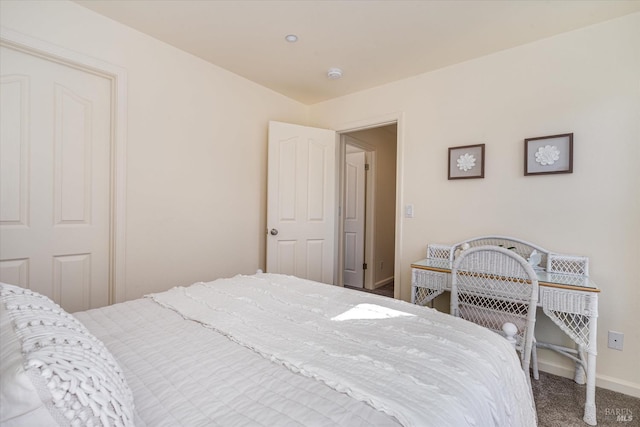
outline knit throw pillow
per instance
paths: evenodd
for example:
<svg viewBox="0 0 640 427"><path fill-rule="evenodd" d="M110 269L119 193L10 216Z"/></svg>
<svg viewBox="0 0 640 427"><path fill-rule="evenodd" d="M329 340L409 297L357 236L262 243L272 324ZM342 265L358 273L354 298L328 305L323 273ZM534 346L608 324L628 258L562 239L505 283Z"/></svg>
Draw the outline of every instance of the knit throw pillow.
<svg viewBox="0 0 640 427"><path fill-rule="evenodd" d="M94 336L73 316L45 296L13 285L0 284L0 309L3 344L0 386L0 425L47 425L76 426L133 426L133 395L116 360L101 341Z"/></svg>

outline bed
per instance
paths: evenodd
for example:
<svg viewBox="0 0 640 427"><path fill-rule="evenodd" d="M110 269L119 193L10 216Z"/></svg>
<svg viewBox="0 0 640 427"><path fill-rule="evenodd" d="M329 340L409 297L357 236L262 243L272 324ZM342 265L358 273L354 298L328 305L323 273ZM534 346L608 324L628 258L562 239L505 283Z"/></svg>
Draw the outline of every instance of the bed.
<svg viewBox="0 0 640 427"><path fill-rule="evenodd" d="M10 285L1 285L1 334L0 422L2 426L47 425L232 426L535 426L536 413L528 382L516 353L506 339L467 321L401 301L288 276L262 273L176 288L136 300L70 315L44 296Z"/></svg>

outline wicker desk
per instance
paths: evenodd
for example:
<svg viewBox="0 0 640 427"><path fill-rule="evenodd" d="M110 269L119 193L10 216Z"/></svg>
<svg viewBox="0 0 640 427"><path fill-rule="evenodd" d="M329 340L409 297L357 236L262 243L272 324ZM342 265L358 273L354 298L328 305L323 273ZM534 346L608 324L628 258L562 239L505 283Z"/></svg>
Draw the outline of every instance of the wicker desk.
<svg viewBox="0 0 640 427"><path fill-rule="evenodd" d="M584 419L589 425L596 425L595 390L596 343L598 300L599 288L586 276L550 273L538 270L539 290L538 304L549 318L578 345L578 351L549 344L538 343L540 348L551 348L576 361L575 382L585 384L584 372L586 370L586 397ZM451 289L451 262L447 259L425 259L412 264L412 303L426 305L439 295ZM582 363L586 365L584 371L580 365ZM586 352L586 357L579 357Z"/></svg>

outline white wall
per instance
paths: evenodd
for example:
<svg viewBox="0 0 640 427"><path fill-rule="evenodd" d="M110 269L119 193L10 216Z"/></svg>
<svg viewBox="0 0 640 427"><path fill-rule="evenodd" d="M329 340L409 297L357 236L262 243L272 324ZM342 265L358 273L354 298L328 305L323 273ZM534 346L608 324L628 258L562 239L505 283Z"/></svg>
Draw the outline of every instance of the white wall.
<svg viewBox="0 0 640 427"><path fill-rule="evenodd" d="M125 68L128 75L126 298L132 299L149 292L165 290L169 287L243 273L252 273L264 264L264 240L266 201L266 144L268 119L300 123L306 120L307 107L184 52L66 1L16 2L2 0L0 17L2 26Z"/></svg>
<svg viewBox="0 0 640 427"><path fill-rule="evenodd" d="M400 197L404 204L415 204L415 219L402 218L401 296L410 299L410 262L423 258L427 242L451 243L480 234L506 234L529 240L556 252L588 255L591 260L591 277L601 288L598 330L598 384L640 396L640 370L637 359L640 352L640 283L638 265L640 258L640 70L640 13L614 20L390 84L311 106L310 117L312 126L335 128L390 114L403 114L399 151L403 186ZM574 132L574 174L523 177L524 138ZM447 181L447 147L486 143L485 179ZM564 359L541 351L543 368L570 376L569 364ZM538 338L560 342L566 341L556 327L543 319L538 323ZM607 330L625 332L624 352L607 349Z"/></svg>

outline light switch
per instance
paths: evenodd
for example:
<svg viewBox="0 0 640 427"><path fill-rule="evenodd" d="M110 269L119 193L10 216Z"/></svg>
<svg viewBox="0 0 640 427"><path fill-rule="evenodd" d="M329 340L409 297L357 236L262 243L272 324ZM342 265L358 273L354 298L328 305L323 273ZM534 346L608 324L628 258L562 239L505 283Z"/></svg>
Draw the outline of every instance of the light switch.
<svg viewBox="0 0 640 427"><path fill-rule="evenodd" d="M411 204L409 204L405 206L405 217L408 218L413 218L414 216L414 206Z"/></svg>

